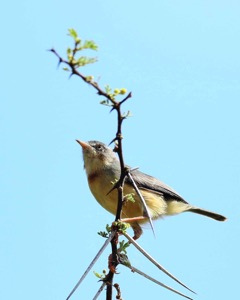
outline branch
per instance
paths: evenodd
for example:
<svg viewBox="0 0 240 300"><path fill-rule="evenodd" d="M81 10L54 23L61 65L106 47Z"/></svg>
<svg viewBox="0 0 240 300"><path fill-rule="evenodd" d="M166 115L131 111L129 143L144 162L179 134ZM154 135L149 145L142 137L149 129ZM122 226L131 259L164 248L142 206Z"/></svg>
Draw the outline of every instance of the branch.
<svg viewBox="0 0 240 300"><path fill-rule="evenodd" d="M117 104L117 102L113 99L112 98L110 94L109 94L99 87L98 83L90 79L89 76L86 76L81 73L76 69L76 65L72 62L64 59L58 54L54 48L53 48L49 50L49 51L55 54L59 60L59 65L63 63L70 67L71 71L71 75L69 76L75 75L79 77L85 82L90 85L95 89L97 90L98 95L103 96L109 100L113 105Z"/></svg>
<svg viewBox="0 0 240 300"><path fill-rule="evenodd" d="M120 164L121 170L121 174L117 185L118 195L118 201L117 210L115 218L115 222L121 219L121 215L123 202L123 192L124 182L127 174L125 166L124 161L122 146L122 123L125 118L123 116L121 112L121 106L125 101L131 97L131 93L130 93L120 102L114 103L113 100L109 100L113 103L113 107L111 111L116 110L117 112L117 120L118 120L116 136L114 140L115 141L117 141L117 147L116 151L119 157ZM117 242L118 244L118 236L116 232L115 237L115 239L112 239L111 243L112 249L112 262L114 266L115 270L118 264L119 264L118 257ZM109 272L108 277L108 281L106 298L107 300L111 300L112 298L112 284L115 271L110 269Z"/></svg>
<svg viewBox="0 0 240 300"><path fill-rule="evenodd" d="M113 141L117 141L117 148L116 152L118 153L120 163L121 171L121 175L118 184L117 188L118 192L118 204L115 219L117 221L121 218L121 214L123 201L123 187L125 178L127 174L124 162L122 147L122 121L127 118L122 114L121 109L122 104L126 102L132 95L130 92L122 101L117 101L116 98L117 94L125 94L126 90L115 91L112 95L110 87L105 91L99 87L98 83L93 80L92 76L85 76L76 69L84 65L83 63L84 59L81 57L77 59L76 56L77 53L85 47L78 47L82 43L74 29L69 29L69 35L73 37L75 41L75 44L73 49L68 48L68 60L62 58L54 49L50 49L51 52L56 55L59 61L59 65L64 64L68 66L65 70L69 71L69 67L71 72L70 76L75 75L79 77L86 83L92 86L97 91L98 95L103 96L107 99L102 103L112 107L111 111L116 110L117 114L117 130L116 135ZM112 269L110 269L108 275L106 276L107 290L107 300L112 300L112 283L116 267L119 264L118 259L117 247L118 239L118 235L114 230L115 236L111 239L112 255ZM69 298L79 285L83 279L81 278L67 299ZM93 62L93 60L85 58L85 63Z"/></svg>

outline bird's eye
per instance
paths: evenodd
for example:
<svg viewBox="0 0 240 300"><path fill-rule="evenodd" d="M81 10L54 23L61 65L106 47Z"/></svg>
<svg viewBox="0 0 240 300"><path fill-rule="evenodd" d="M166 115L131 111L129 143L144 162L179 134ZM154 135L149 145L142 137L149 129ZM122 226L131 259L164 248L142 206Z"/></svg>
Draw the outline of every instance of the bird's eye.
<svg viewBox="0 0 240 300"><path fill-rule="evenodd" d="M99 144L95 146L95 149L98 151L103 151L103 146Z"/></svg>

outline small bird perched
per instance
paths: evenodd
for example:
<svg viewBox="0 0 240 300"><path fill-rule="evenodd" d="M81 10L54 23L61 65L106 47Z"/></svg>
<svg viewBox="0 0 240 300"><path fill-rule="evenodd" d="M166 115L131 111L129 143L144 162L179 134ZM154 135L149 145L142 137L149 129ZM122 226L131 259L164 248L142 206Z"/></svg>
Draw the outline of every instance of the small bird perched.
<svg viewBox="0 0 240 300"><path fill-rule="evenodd" d="M87 176L89 187L92 193L96 199L106 210L115 215L117 210L118 197L117 190L113 188L114 183L120 178L121 170L119 160L111 148L110 148L101 142L95 141L84 142L77 140L77 142L81 145L83 154L84 166ZM227 218L219 214L196 207L188 203L176 192L170 187L159 180L153 177L136 170L134 170L131 174L146 203L151 219L154 220L166 215L173 215L187 211L203 215L214 219L218 221L225 221ZM144 207L137 194L129 178L126 178L124 186L123 193L125 195L132 194L134 201L124 201L122 209L122 217L127 219L131 218L135 218L135 220L139 217L138 221L129 222L134 232L134 239L138 239L142 233L142 229L140 225L149 221L148 220Z"/></svg>

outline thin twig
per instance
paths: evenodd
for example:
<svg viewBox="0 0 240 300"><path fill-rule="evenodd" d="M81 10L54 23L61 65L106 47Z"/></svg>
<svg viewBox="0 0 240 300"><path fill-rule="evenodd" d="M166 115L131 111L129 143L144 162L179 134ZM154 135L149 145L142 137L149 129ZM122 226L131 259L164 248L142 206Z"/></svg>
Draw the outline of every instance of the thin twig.
<svg viewBox="0 0 240 300"><path fill-rule="evenodd" d="M194 291L189 288L183 283L168 271L164 268L153 258L133 239L125 232L122 232L122 233L137 249L149 260L163 272L178 283L193 293L196 294Z"/></svg>
<svg viewBox="0 0 240 300"><path fill-rule="evenodd" d="M97 82L89 81L88 77L83 75L77 70L76 65L71 61L64 60L53 48L49 50L56 55L59 60L59 64L63 63L70 67L71 71L71 75L75 75L79 76L82 80L90 85L97 90L98 95L103 96L107 99L112 103L112 107L111 111L116 110L117 114L117 130L115 139L118 143L118 147L117 151L119 158L121 170L121 175L119 179L119 183L117 188L118 192L118 203L115 220L117 221L121 218L121 214L123 201L123 187L126 174L125 166L124 161L122 149L122 123L125 118L121 112L121 105L133 95L130 93L120 102L116 101L112 96L100 88ZM109 284L107 286L107 300L112 300L112 281L115 274L110 270L107 276L109 280ZM117 256L117 246L113 240L111 240L112 250L112 256L115 267L118 265ZM76 43L73 52L73 58L77 52L76 47ZM70 295L73 293L80 283L79 282Z"/></svg>
<svg viewBox="0 0 240 300"><path fill-rule="evenodd" d="M105 97L109 100L114 104L117 102L113 100L109 94L108 94L103 90L99 87L98 83L93 81L89 81L87 76L85 76L79 72L76 68L76 66L72 63L64 59L58 54L54 48L53 48L48 51L50 51L56 55L59 60L59 64L63 63L70 67L71 69L72 74L70 75L76 75L82 79L85 82L90 85L97 90L98 94Z"/></svg>
<svg viewBox="0 0 240 300"><path fill-rule="evenodd" d="M103 252L111 241L115 235L116 231L112 231L110 235L98 252L97 254L92 261L84 273L75 286L66 299L66 300L70 299L70 298L79 286L81 283L85 278L94 265L97 261Z"/></svg>
<svg viewBox="0 0 240 300"><path fill-rule="evenodd" d="M123 202L123 191L124 183L126 175L126 169L125 167L122 146L122 123L125 118L122 116L121 109L121 105L128 99L133 95L130 92L121 102L117 102L114 100L108 97L108 99L112 102L113 106L111 111L116 110L117 114L117 129L116 136L114 140L117 141L117 153L119 158L121 171L120 177L118 183L116 186L118 193L118 202L117 209L115 217L115 221L117 221L122 218L121 217L122 208ZM108 275L107 274L108 281L107 285L106 298L107 300L111 300L112 298L112 286L114 274L110 268ZM112 250L112 257L115 268L116 268L119 263L118 260L117 244L118 240L115 244L114 238L111 242ZM115 235L117 240L118 237Z"/></svg>

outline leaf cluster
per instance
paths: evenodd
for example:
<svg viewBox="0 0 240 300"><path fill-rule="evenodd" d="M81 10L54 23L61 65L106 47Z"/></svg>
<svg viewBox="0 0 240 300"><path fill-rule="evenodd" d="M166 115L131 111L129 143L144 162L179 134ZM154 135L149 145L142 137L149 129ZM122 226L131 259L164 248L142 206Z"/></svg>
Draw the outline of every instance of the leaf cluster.
<svg viewBox="0 0 240 300"><path fill-rule="evenodd" d="M115 101L116 97L116 96L121 95L125 95L127 93L127 89L125 88L119 88L121 89L117 88L113 89L108 85L105 86L105 91L108 96L109 97L103 100L99 103L107 106L113 106L113 101Z"/></svg>
<svg viewBox="0 0 240 300"><path fill-rule="evenodd" d="M99 273L95 271L93 271L94 275L101 280L104 280L106 276L106 272L107 274L106 270L103 270L101 275L100 273Z"/></svg>
<svg viewBox="0 0 240 300"><path fill-rule="evenodd" d="M99 235L105 238L108 238L111 232L111 226L107 224L106 227L106 231L99 231L98 234Z"/></svg>
<svg viewBox="0 0 240 300"><path fill-rule="evenodd" d="M98 50L98 46L94 41L90 40L88 40L82 41L78 34L75 30L71 28L71 29L68 30L68 35L73 38L74 42L74 46L72 48L70 47L67 48L67 55L68 63L76 68L82 67L88 64L96 63L97 59L96 57L91 57L80 55L79 58L77 54L80 54L81 51L86 50L92 50L96 51ZM67 68L64 68L65 71L71 71Z"/></svg>

